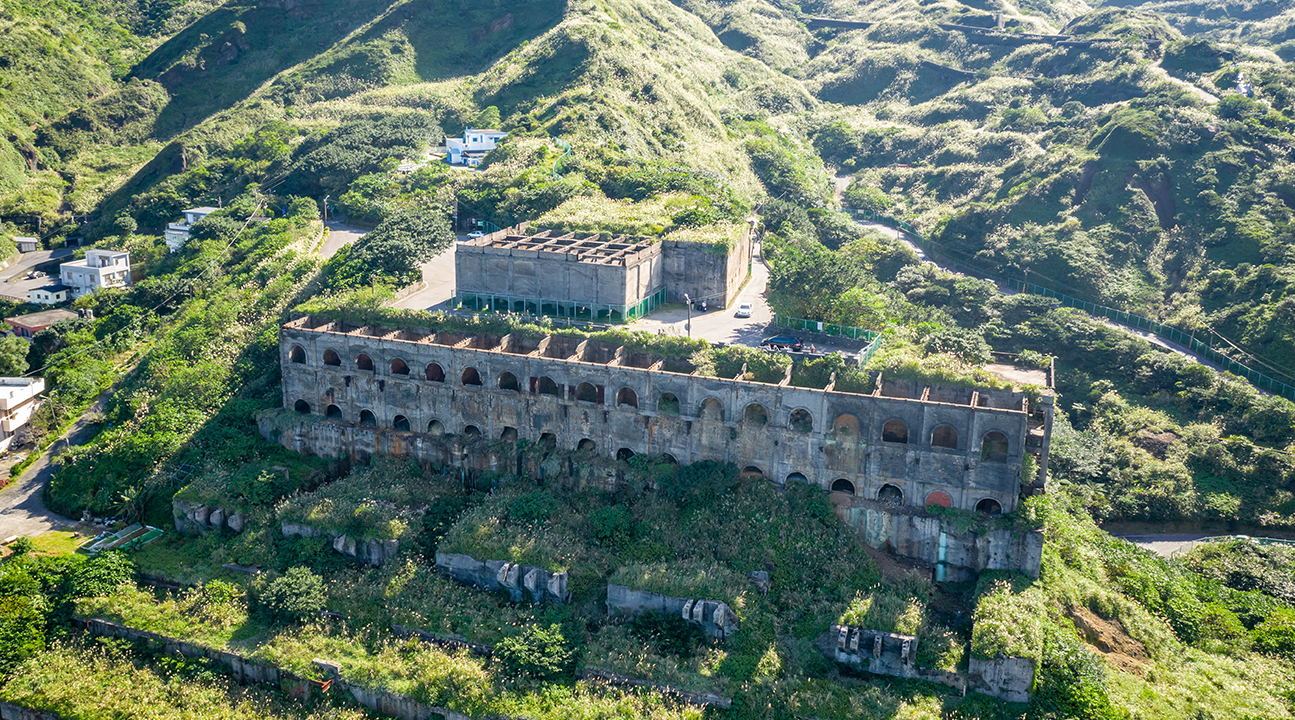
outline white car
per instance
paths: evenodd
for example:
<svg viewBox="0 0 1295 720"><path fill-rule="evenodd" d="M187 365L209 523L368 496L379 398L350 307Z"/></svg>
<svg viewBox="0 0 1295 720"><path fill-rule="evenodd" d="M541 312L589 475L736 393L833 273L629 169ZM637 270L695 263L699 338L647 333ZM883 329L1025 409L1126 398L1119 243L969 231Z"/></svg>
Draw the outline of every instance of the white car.
<svg viewBox="0 0 1295 720"><path fill-rule="evenodd" d="M740 303L736 312L735 317L740 318L750 318L752 315L752 303Z"/></svg>
<svg viewBox="0 0 1295 720"><path fill-rule="evenodd" d="M479 231L473 231L467 234L467 238L474 239L478 238L483 237L484 233L478 230Z"/></svg>

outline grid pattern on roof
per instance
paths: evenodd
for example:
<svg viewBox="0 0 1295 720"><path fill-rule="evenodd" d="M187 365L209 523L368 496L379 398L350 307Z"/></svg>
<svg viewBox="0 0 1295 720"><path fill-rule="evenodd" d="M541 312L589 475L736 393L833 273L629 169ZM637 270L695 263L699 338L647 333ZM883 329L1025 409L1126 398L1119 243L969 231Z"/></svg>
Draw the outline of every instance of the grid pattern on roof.
<svg viewBox="0 0 1295 720"><path fill-rule="evenodd" d="M506 234L501 236L497 233L470 241L469 245L502 249L528 250L575 255L577 261L613 265L624 265L628 258L651 247L653 243L641 236L617 235L612 236L596 233L583 233L548 229L529 234Z"/></svg>

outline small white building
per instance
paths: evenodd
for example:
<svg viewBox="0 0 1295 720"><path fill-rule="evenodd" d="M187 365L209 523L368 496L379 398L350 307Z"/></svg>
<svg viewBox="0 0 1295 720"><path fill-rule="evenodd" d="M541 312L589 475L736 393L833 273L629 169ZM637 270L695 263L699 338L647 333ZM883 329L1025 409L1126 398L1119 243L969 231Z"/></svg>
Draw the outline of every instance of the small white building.
<svg viewBox="0 0 1295 720"><path fill-rule="evenodd" d="M71 289L72 297L76 298L103 288L126 287L131 284L129 252L89 249L84 259L60 264L60 279L63 285Z"/></svg>
<svg viewBox="0 0 1295 720"><path fill-rule="evenodd" d="M40 249L40 243L39 238L23 236L17 236L13 238L17 248L20 253L34 252Z"/></svg>
<svg viewBox="0 0 1295 720"><path fill-rule="evenodd" d="M479 129L469 128L465 130L463 139L447 138L446 143L449 162L473 167L480 165L485 154L496 147L497 142L507 136L507 132L491 129Z"/></svg>
<svg viewBox="0 0 1295 720"><path fill-rule="evenodd" d="M52 283L41 287L30 290L28 296L30 302L36 304L54 305L63 303L68 301L71 295L71 289L60 283Z"/></svg>
<svg viewBox="0 0 1295 720"><path fill-rule="evenodd" d="M164 234L164 240L171 252L177 252L184 247L191 238L190 230L192 225L218 209L210 207L200 207L184 211L184 218L182 222L168 224Z"/></svg>
<svg viewBox="0 0 1295 720"><path fill-rule="evenodd" d="M45 381L41 378L0 377L0 452L7 452L17 431L28 423L32 415L40 405L39 395L45 390Z"/></svg>

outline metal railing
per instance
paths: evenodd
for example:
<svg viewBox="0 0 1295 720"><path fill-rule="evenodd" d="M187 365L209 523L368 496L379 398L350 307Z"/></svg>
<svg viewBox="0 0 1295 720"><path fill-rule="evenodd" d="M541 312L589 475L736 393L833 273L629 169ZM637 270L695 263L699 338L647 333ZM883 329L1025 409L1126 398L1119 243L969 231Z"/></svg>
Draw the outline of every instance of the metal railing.
<svg viewBox="0 0 1295 720"><path fill-rule="evenodd" d="M795 330L819 333L834 337L839 337L872 342L879 336L877 332L861 328L837 324L813 321L801 318L793 318L775 314L774 321L775 327L783 327Z"/></svg>
<svg viewBox="0 0 1295 720"><path fill-rule="evenodd" d="M1101 317L1130 328L1146 331L1183 347L1229 372L1245 379L1258 388L1295 401L1295 386L1266 374L1237 361L1220 350L1237 347L1211 328L1206 328L1200 333L1184 330L1125 311L1084 300L1029 281L997 276L983 269L951 259L953 265L965 267L978 275L996 280L1019 292L1056 299L1063 305L1082 310L1096 317ZM947 258L949 249L926 238L908 223L886 215L858 209L855 214L864 219L902 230L909 235L908 240L928 254Z"/></svg>

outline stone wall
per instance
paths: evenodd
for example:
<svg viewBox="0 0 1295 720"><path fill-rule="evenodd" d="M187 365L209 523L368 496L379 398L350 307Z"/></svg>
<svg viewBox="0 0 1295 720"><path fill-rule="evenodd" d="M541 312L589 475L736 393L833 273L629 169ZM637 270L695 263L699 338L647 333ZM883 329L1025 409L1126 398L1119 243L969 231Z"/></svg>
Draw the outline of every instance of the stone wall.
<svg viewBox="0 0 1295 720"><path fill-rule="evenodd" d="M711 307L722 309L734 300L747 278L752 255L752 236L748 229L730 250L723 251L711 246L688 242L663 241L664 279L669 302L684 302L685 293L694 300L706 299Z"/></svg>
<svg viewBox="0 0 1295 720"><path fill-rule="evenodd" d="M1012 702L1025 703L1030 702L1035 674L1035 662L1029 658L1001 656L995 659L987 660L971 658L968 669L968 690L988 695Z"/></svg>
<svg viewBox="0 0 1295 720"><path fill-rule="evenodd" d="M247 519L246 513L221 507L189 502L179 499L173 499L173 518L177 531L184 534L204 534L209 531L219 531L227 529L235 533L241 533Z"/></svg>
<svg viewBox="0 0 1295 720"><path fill-rule="evenodd" d="M527 595L535 605L547 602L564 603L569 600L570 594L567 588L568 572L552 573L542 568L513 564L505 561L489 560L482 561L463 554L436 552L436 568L459 582L488 590L503 590L508 592L513 602L521 602Z"/></svg>
<svg viewBox="0 0 1295 720"><path fill-rule="evenodd" d="M60 716L52 712L32 709L24 707L7 702L0 701L0 720L62 720Z"/></svg>
<svg viewBox="0 0 1295 720"><path fill-rule="evenodd" d="M281 522L281 532L286 537L300 536L305 537L328 537L330 544L335 551L353 558L368 565L379 566L388 560L395 558L399 550L399 539L353 538L344 533L335 535L330 532L304 524Z"/></svg>
<svg viewBox="0 0 1295 720"><path fill-rule="evenodd" d="M708 636L724 639L741 628L736 615L726 603L711 600L674 597L646 591L632 589L622 585L608 584L606 605L610 616L631 616L646 612L654 612L664 615L678 616L700 627Z"/></svg>
<svg viewBox="0 0 1295 720"><path fill-rule="evenodd" d="M949 686L965 694L967 687L967 679L958 673L935 669L918 667L915 661L918 639L912 636L861 628L833 625L829 633L836 638L833 655L838 662L856 667L871 673L907 678L919 679Z"/></svg>

